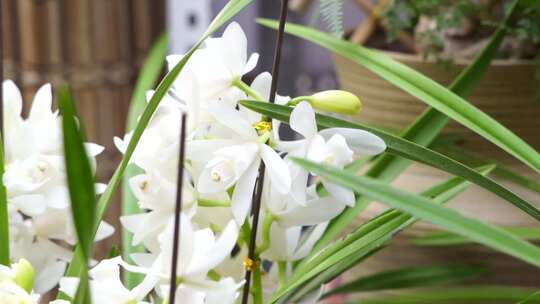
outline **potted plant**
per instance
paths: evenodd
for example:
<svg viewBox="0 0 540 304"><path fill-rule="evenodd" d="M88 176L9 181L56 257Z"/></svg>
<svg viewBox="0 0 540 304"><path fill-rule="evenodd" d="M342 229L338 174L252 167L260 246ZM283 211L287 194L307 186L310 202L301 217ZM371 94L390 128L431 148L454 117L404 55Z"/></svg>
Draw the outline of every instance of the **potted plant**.
<svg viewBox="0 0 540 304"><path fill-rule="evenodd" d="M386 1L354 0L355 4L365 13L364 21L344 35L350 42L376 49L446 86L450 85L455 78L485 46L490 36L504 17L509 1L487 0L432 1L428 0L403 1L399 0ZM536 147L540 147L539 95L540 45L540 3L523 1L509 22L508 33L497 51L496 60L492 61L484 78L470 94L468 101L492 116ZM377 76L366 68L336 53L334 57L337 74L341 87L358 95L363 100L364 110L356 117L359 121L399 131L411 123L427 108L415 98ZM432 232L433 228L427 225L418 224L405 232L405 239L399 244L400 250L388 251L362 265L365 270L370 263L375 269L418 262L424 259L442 261L454 260L468 257L474 262L489 261L503 274L510 267L518 267L509 261L477 248L463 248L462 254L446 255L438 248L420 248L411 244L411 238ZM432 146L441 152L457 157L466 162L475 163L490 160L506 165L513 173L503 177L512 178L519 174L526 174L527 170L497 151L492 145L456 123L450 123L444 131L449 140L442 140ZM480 190L470 189L451 204L463 213L505 226L533 226L537 224L509 208L498 199ZM396 185L408 189L420 190L444 177L439 171L423 166L412 166L396 180ZM341 20L342 0L320 0L319 11L329 30L336 35L342 35ZM538 183L518 186L510 185L514 191L536 202L540 199ZM524 283L535 283L535 274L527 279L527 275L517 278L510 275L502 280ZM373 205L361 215L360 222L380 212L382 207ZM309 1L299 1L292 2L292 9L304 10ZM501 282L499 275L494 282ZM470 258L475 255L483 259Z"/></svg>

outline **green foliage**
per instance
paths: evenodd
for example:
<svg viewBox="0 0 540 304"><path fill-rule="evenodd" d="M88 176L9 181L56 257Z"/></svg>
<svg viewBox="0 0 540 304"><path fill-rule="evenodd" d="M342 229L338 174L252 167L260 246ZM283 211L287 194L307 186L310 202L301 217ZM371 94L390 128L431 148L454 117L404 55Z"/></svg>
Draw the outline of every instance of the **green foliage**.
<svg viewBox="0 0 540 304"><path fill-rule="evenodd" d="M443 231L438 231L418 237L412 241L415 245L432 246L439 246L460 245L465 244L473 242L466 237L458 235L454 233ZM503 229L519 238L523 239L532 240L540 240L540 228L534 227L503 227Z"/></svg>
<svg viewBox="0 0 540 304"><path fill-rule="evenodd" d="M404 192L377 180L360 176L356 176L348 172L308 161L295 158L295 162L307 170L321 177L378 201L399 209L421 219L428 221L447 230L466 237L474 241L522 260L540 268L540 249L533 245L520 239L509 233L497 227L466 217L451 209L440 207L431 200L421 196Z"/></svg>
<svg viewBox="0 0 540 304"><path fill-rule="evenodd" d="M319 129L334 128L352 128L365 130L375 134L384 140L387 146L387 152L404 158L422 163L437 168L441 170L466 179L495 194L518 207L536 219L540 221L540 211L530 203L495 181L454 160L427 148L404 139L370 127L357 123L350 122L317 113L316 117ZM267 102L247 101L241 101L242 105L248 108L264 115L288 123L292 108L280 105L272 104Z"/></svg>
<svg viewBox="0 0 540 304"><path fill-rule="evenodd" d="M73 99L70 90L65 86L58 89L59 102L59 106L62 117L62 122L65 160L67 179L71 203L71 208L73 215L73 219L77 234L79 243L82 247L84 256L88 259L91 253L93 241L93 230L95 223L96 205L95 182L93 174L84 144L83 127L78 125L82 122L78 120Z"/></svg>
<svg viewBox="0 0 540 304"><path fill-rule="evenodd" d="M361 277L352 281L346 283L326 293L323 298L337 294L351 293L367 291L421 287L443 284L464 280L476 276L485 271L485 267L454 265L439 265L433 266L411 267L387 271L370 275L365 277Z"/></svg>
<svg viewBox="0 0 540 304"><path fill-rule="evenodd" d="M7 194L6 189L3 182L3 178L5 166L4 151L3 141L2 134L0 134L0 264L7 266L10 266L10 245L9 222L8 205Z"/></svg>
<svg viewBox="0 0 540 304"><path fill-rule="evenodd" d="M83 271L74 301L75 304L82 303L91 303L88 285L87 264L91 256L94 234L96 207L96 203L95 182L93 173L84 144L84 131L80 121L78 120L72 95L68 87L64 86L58 90L59 102L59 106L62 117L62 123L65 163L73 220L81 250L83 263L81 265Z"/></svg>
<svg viewBox="0 0 540 304"><path fill-rule="evenodd" d="M142 67L136 84L133 93L128 114L126 130L128 132L132 130L136 127L137 121L145 109L146 103L146 92L155 86L163 70L168 49L168 39L167 34L162 34L157 40L151 49ZM134 214L142 212L129 186L129 179L141 172L135 165L128 165L123 179L122 192L122 215ZM137 252L144 252L144 246L132 246L132 233L124 229L122 231L122 251L123 259L128 262L132 262L131 254ZM143 275L125 271L124 275L125 283L128 288L132 288L142 281Z"/></svg>
<svg viewBox="0 0 540 304"><path fill-rule="evenodd" d="M526 302L518 302L521 303L540 303L540 294L532 294L536 291L532 288L499 286L471 286L469 287L446 287L427 290L423 289L419 290L413 290L406 292L401 292L399 296L389 296L372 299L366 299L359 302L352 302L348 304L420 304L443 303L511 303L514 301L519 301L529 296Z"/></svg>
<svg viewBox="0 0 540 304"><path fill-rule="evenodd" d="M356 228L353 232L320 250L314 250L296 267L294 272L287 282L286 287L279 289L275 299L287 295L288 298L306 293L329 281L379 249L400 231L416 222L415 218L396 209L392 209L381 214ZM466 189L471 184L459 178L451 178L423 192L422 196L432 198L434 202L441 204L445 203ZM490 173L493 167L477 168L483 174Z"/></svg>
<svg viewBox="0 0 540 304"><path fill-rule="evenodd" d="M336 53L359 63L388 81L465 126L498 146L526 164L537 172L540 172L540 154L529 145L495 120L456 94L416 71L392 59L385 55L352 43L338 39L322 32L302 26L289 23L285 30L291 34L301 37L319 45L330 49ZM275 28L277 23L267 20L261 20L261 24Z"/></svg>

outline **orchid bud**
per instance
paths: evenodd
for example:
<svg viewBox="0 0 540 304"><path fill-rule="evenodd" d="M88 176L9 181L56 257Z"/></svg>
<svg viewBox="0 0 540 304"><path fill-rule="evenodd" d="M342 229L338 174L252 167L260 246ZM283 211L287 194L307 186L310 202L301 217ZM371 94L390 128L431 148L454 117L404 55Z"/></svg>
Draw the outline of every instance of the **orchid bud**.
<svg viewBox="0 0 540 304"><path fill-rule="evenodd" d="M310 104L315 108L320 110L337 113L346 114L350 115L359 113L361 109L361 102L359 98L355 95L349 92L341 90L328 90L313 94L309 99Z"/></svg>
<svg viewBox="0 0 540 304"><path fill-rule="evenodd" d="M33 266L25 259L20 259L18 263L14 265L15 275L13 279L16 284L25 290L30 293L32 291L35 277L35 272Z"/></svg>

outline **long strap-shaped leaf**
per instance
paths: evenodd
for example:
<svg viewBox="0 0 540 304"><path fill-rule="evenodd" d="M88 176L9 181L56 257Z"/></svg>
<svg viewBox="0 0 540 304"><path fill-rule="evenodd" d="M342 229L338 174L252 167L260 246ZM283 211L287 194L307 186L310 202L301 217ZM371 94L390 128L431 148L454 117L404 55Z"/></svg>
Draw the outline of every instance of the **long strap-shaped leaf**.
<svg viewBox="0 0 540 304"><path fill-rule="evenodd" d="M402 292L397 296L383 296L373 299L364 299L357 301L350 302L347 304L430 304L439 303L443 304L454 303L514 303L518 304L525 303L540 303L540 293L535 293L535 289L523 287L499 286L449 286L449 287L430 289L414 290L406 292ZM527 298L527 301L521 302L522 298Z"/></svg>
<svg viewBox="0 0 540 304"><path fill-rule="evenodd" d="M168 50L168 38L167 34L162 34L152 47L142 67L132 95L127 121L126 131L131 131L136 127L139 116L143 113L146 105L146 92L155 87L165 64L165 60ZM123 181L122 192L122 215L141 213L142 211L139 207L129 185L129 179L134 176L140 173L140 169L133 165L129 165L126 169ZM122 257L128 263L132 262L131 255L136 252L144 252L145 248L141 245L137 246L132 246L132 233L123 228L122 233ZM144 276L140 274L125 271L124 276L125 284L127 288L133 288L141 282Z"/></svg>
<svg viewBox="0 0 540 304"><path fill-rule="evenodd" d="M295 158L294 160L301 166L325 179L354 190L372 199L388 204L409 214L399 214L393 215L389 212L359 231L355 232L344 240L337 243L337 250L324 250L307 262L304 267L297 269L288 282L272 297L272 302L276 302L283 296L296 289L327 269L339 262L346 260L357 252L365 250L372 244L376 244L388 236L388 231L395 231L392 226L388 227L395 217L409 216L403 220L408 221L401 227L409 225L413 220L410 216L425 220L429 221L450 231L463 235L477 242L520 259L540 268L540 249L529 243L518 238L499 228L465 217L453 210L441 207L426 197L405 192L394 188L382 182L369 178L354 175L348 172L331 167L317 164L309 161ZM346 243L345 247L338 243ZM390 220L385 221L389 216Z"/></svg>
<svg viewBox="0 0 540 304"><path fill-rule="evenodd" d="M3 178L5 165L4 160L4 154L3 139L0 133L0 264L7 266L10 266L10 249L9 226L8 203L7 198L7 194L6 189L3 182Z"/></svg>
<svg viewBox="0 0 540 304"><path fill-rule="evenodd" d="M381 53L335 37L323 32L304 26L293 24L287 24L286 31L291 34L303 38L331 50L336 53L361 64L368 69L407 92L470 129L498 146L518 159L540 174L540 154L533 148L511 131L458 95L418 72L397 61L396 61ZM276 22L268 20L259 20L261 24L274 28L278 26Z"/></svg>
<svg viewBox="0 0 540 304"><path fill-rule="evenodd" d="M292 296L298 298L325 283L348 269L374 252L399 232L413 224L418 220L407 214L395 209L391 209L366 222L345 237L336 241L314 255L310 255L299 264L285 286L288 289L277 291L284 296L288 292L288 299ZM435 202L439 204L446 203L469 187L470 183L461 178L453 177L432 187L421 193L422 196L431 198ZM486 176L495 168L490 165L476 169Z"/></svg>
<svg viewBox="0 0 540 304"><path fill-rule="evenodd" d="M93 228L95 219L96 207L95 180L90 164L84 144L84 137L82 128L78 123L73 99L68 87L61 87L58 92L59 100L59 107L62 115L63 141L66 173L74 225L77 233L78 243L82 250L83 265L81 264L82 270L86 269L92 248L94 236ZM85 271L80 279L80 283L74 301L75 304L82 303L91 303L90 295L88 287L88 278Z"/></svg>
<svg viewBox="0 0 540 304"><path fill-rule="evenodd" d="M362 129L374 133L383 139L387 145L387 152L434 167L457 176L462 177L474 183L495 194L518 207L536 219L540 221L540 211L530 203L495 181L479 173L467 166L444 155L430 149L380 130L357 123L350 122L321 114L317 114L316 119L319 129L334 128L338 127L343 128L351 128ZM241 104L250 109L272 118L277 119L284 122L288 122L292 108L286 106L273 104L265 102L249 101L241 101Z"/></svg>
<svg viewBox="0 0 540 304"><path fill-rule="evenodd" d="M464 280L477 275L485 271L485 267L456 265L436 265L432 266L408 267L395 270L381 272L358 278L331 290L324 295L323 298L337 294L351 293L378 290L395 289L419 287L423 287Z"/></svg>
<svg viewBox="0 0 540 304"><path fill-rule="evenodd" d="M348 172L302 159L293 158L296 163L307 170L316 174L321 177L378 201L404 211L418 218L428 221L449 231L465 236L474 241L522 260L540 268L540 249L533 245L516 237L503 229L466 217L453 210L439 206L431 200L424 197L399 190L377 180L352 174Z"/></svg>
<svg viewBox="0 0 540 304"><path fill-rule="evenodd" d="M151 99L147 105L135 128L131 139L119 166L116 170L105 191L99 199L94 230L94 235L97 231L97 227L103 218L114 193L120 184L124 173L131 157L145 129L158 106L161 100L171 87L173 83L195 51L201 46L205 39L211 35L218 29L237 14L244 8L255 0L231 0L216 17L212 22L205 33L189 52L186 53L182 59L165 77L160 83ZM81 266L80 254L76 253L81 250L76 249L73 259L66 273L69 276L77 276L81 270Z"/></svg>
<svg viewBox="0 0 540 304"><path fill-rule="evenodd" d="M513 13L519 0L514 0L510 5L507 11L507 15L495 33L486 47L475 59L473 63L464 70L460 74L454 83L450 86L450 90L461 96L466 96L470 91L479 81L489 65L504 37L506 33L506 25L509 18ZM433 142L433 141L449 121L447 116L432 108L428 108L422 115L401 134L402 137L418 144L426 146ZM370 202L367 198L360 197L354 208L348 208L336 218L332 220L324 234L314 247L314 253L321 249L341 234L344 230ZM389 182L393 180L411 164L409 160L389 154L385 154L378 158L374 164L365 175Z"/></svg>

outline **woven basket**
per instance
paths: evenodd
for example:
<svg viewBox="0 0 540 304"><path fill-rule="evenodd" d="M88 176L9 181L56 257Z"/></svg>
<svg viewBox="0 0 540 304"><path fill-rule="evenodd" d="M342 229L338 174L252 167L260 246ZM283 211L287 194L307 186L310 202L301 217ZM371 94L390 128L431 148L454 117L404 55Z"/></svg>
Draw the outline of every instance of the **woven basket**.
<svg viewBox="0 0 540 304"><path fill-rule="evenodd" d="M537 285L540 271L523 263L478 245L467 245L452 247L419 247L411 244L410 239L437 229L426 222L420 222L402 232L390 246L361 264L360 272L367 273L406 266L440 263L483 264L488 265L495 275L485 276L478 282L528 285ZM494 61L485 76L467 99L479 108L513 131L536 149L540 151L540 103L534 99L540 87L535 80L535 65L529 61ZM361 66L343 57L335 56L336 69L342 88L358 95L363 102L363 112L355 119L369 124L396 129L401 129L414 121L416 117L426 109L425 104L397 88ZM520 210L478 187L473 186L448 204L465 215L504 226L533 226L538 224ZM463 139L460 147L502 162L530 177L537 178L530 170L519 164L500 149L455 122L451 122L444 130L445 133L458 133ZM423 60L416 56L385 52L389 56L407 65L446 86L451 83L468 62L457 62L453 65L449 66ZM418 192L448 177L442 172L422 165L414 164L394 182L394 186L414 192ZM520 195L540 207L540 195L503 181L499 181ZM357 224L379 213L387 207L374 202L358 219ZM359 275L356 270L349 275Z"/></svg>

